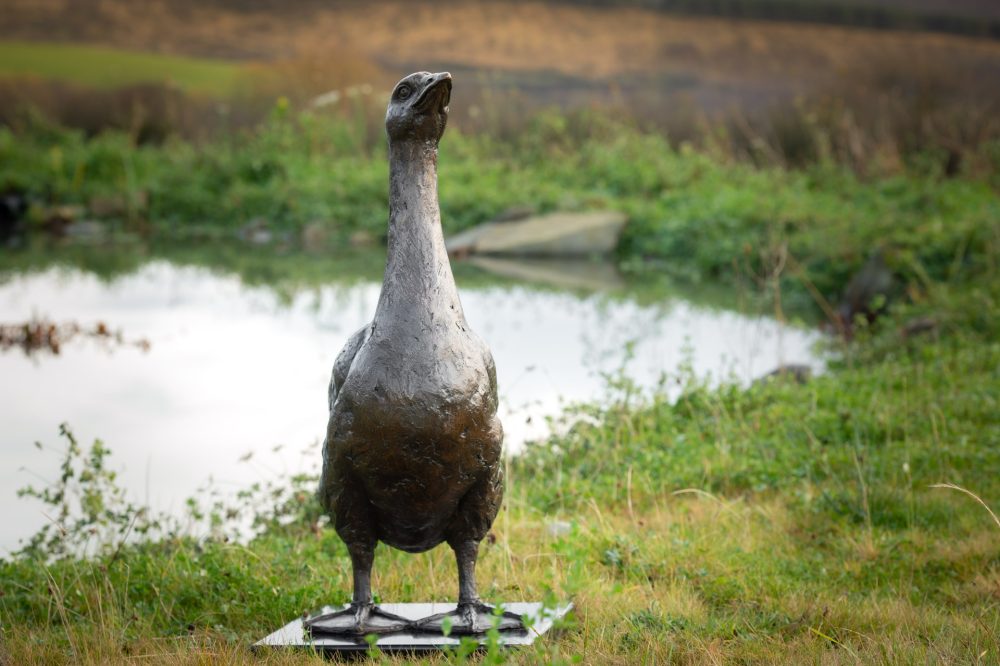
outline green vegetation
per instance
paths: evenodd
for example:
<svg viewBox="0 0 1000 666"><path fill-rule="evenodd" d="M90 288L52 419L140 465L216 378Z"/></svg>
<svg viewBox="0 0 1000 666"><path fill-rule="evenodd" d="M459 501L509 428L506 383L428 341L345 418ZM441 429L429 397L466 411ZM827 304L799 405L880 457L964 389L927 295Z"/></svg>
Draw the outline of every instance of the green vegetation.
<svg viewBox="0 0 1000 666"><path fill-rule="evenodd" d="M794 307L816 307L815 295L834 301L851 275L875 248L885 248L892 268L922 290L929 280L946 280L981 259L988 245L995 244L1000 205L996 192L1000 146L984 144L978 161L991 167L967 178L945 178L935 159L916 157L904 171L866 179L826 158L801 171L739 163L684 147L674 150L664 137L590 113L571 117L542 115L512 141L451 132L444 139L440 161L441 201L446 233L485 221L510 206L529 204L540 210L610 208L624 210L631 219L620 249L622 267L633 274L666 273L691 281L714 280L780 281ZM36 225L45 224L54 205L78 204L86 217L105 215L116 229L176 240L233 238L246 226L263 226L294 246L308 233L333 247L344 247L352 237L382 238L385 229L387 166L382 134L360 102L353 120L289 112L280 104L262 128L203 145L179 141L137 147L127 134L110 132L88 139L79 133L38 123L23 133L0 129L0 186L24 191L35 206L29 217Z"/></svg>
<svg viewBox="0 0 1000 666"><path fill-rule="evenodd" d="M220 60L130 51L102 46L27 42L0 42L0 77L29 76L62 81L99 88L110 88L139 83L168 83L188 92L224 95L231 93L239 83L243 69L241 65Z"/></svg>
<svg viewBox="0 0 1000 666"><path fill-rule="evenodd" d="M621 207L633 220L619 253L622 265L640 276L668 270L695 281L758 281L776 305L832 300L874 247L882 247L902 286L886 316L837 346L838 358L827 373L803 385L779 380L751 387L707 388L686 373L666 379L684 387L679 400L640 396L626 376L610 378L608 400L567 411L567 430L510 461L507 500L479 566L488 599L572 599L578 607L572 623L531 650L482 657L516 663L997 663L1000 659L1000 524L974 497L937 484L953 483L974 493L996 512L1000 504L1000 223L996 170L946 179L931 160L916 159L899 172L862 178L826 159L800 171L733 163L594 116L544 117L514 142L450 133L441 150L441 190L445 224L454 231L516 204L529 203L543 209ZM0 563L0 656L14 663L205 662L305 661L308 655L250 654L246 644L307 609L348 597L350 576L344 547L320 517L310 476L248 490L235 500L212 494L191 501L189 521L154 515L117 492L104 444L88 450L71 441L59 483L26 493L47 503L68 529L43 531L24 552ZM128 204L108 222L122 233L168 239L227 237L256 217L297 243L301 231L318 223L336 247L358 231L381 234L385 218L385 157L377 128L277 110L267 127L238 139L198 147L181 142L135 147L126 135L83 136L39 125L27 133L0 133L0 182L30 193L33 224L43 224L48 206L119 196ZM417 556L379 548L375 589L384 600L449 599L454 593L453 560L445 547ZM260 534L246 545L232 539L236 525L253 520ZM922 335L906 328L916 317L933 322Z"/></svg>
<svg viewBox="0 0 1000 666"><path fill-rule="evenodd" d="M587 416L566 435L537 446L510 464L508 500L479 568L488 598L572 598L579 608L574 623L532 651L507 655L514 663L559 662L580 654L586 663L674 661L685 663L748 661L851 663L995 662L1000 656L1000 528L981 505L962 493L930 485L950 481L976 491L992 507L1000 503L1000 428L997 421L1000 350L994 338L966 332L894 347L891 354L877 354L878 338L864 342L846 366L803 386L778 382L750 389L705 390L686 377L687 390L678 402L636 400L626 379L617 380L610 404L580 407L572 416ZM247 491L237 502L202 498L190 510L210 536L200 538L117 498L106 470L107 449L98 444L90 453L73 444L62 479L47 498L57 516L61 502L81 503L67 534L45 533L25 555L1 564L4 647L12 662L124 662L141 655L163 661L211 659L252 660L245 644L299 613L349 593L346 553L335 534L321 526L310 477ZM417 556L379 549L376 590L382 597L408 601L453 594L453 563L445 547ZM226 540L232 523L253 515L264 533L246 546ZM125 536L140 530L157 539L119 548ZM89 560L60 555L66 544L94 552ZM997 307L995 289L976 305ZM106 535L106 548L96 548L94 532Z"/></svg>

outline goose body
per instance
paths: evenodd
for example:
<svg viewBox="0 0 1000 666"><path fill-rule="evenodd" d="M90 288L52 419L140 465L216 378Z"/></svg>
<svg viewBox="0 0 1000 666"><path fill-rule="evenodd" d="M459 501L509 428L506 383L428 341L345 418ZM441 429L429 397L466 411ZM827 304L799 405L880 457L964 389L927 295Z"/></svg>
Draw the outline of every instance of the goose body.
<svg viewBox="0 0 1000 666"><path fill-rule="evenodd" d="M313 631L358 634L391 631L413 624L381 611L371 603L370 578L374 548L378 541L409 552L422 552L446 541L456 552L460 583L459 605L448 621L455 633L478 633L490 627L492 609L478 602L474 572L479 542L485 537L498 511L503 495L502 428L498 418L495 366L488 347L467 325L444 244L437 194L437 147L446 123L452 76L419 72L403 79L394 90L387 113L390 171L390 206L387 261L380 298L372 322L351 336L335 362L329 392L330 409L319 494L351 556L354 573L354 600L350 609L307 620ZM420 629L439 629L443 615L420 622ZM513 615L505 620L512 626L521 622Z"/></svg>
<svg viewBox="0 0 1000 666"><path fill-rule="evenodd" d="M342 537L368 541L373 537L399 549L419 553L446 541L483 538L491 525L502 498L502 427L496 415L497 395L494 364L487 346L469 329L456 298L429 306L424 294L416 293L378 310L373 322L353 335L336 362L331 385L331 411L325 447L321 495Z"/></svg>

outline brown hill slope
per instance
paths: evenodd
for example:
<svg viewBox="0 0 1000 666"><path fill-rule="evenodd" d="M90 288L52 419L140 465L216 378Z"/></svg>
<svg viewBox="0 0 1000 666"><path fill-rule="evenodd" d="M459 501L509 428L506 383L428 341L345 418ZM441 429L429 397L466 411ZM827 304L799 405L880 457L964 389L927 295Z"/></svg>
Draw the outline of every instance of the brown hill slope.
<svg viewBox="0 0 1000 666"><path fill-rule="evenodd" d="M983 81L1000 79L1000 43L936 34L875 31L825 26L673 16L643 9L613 9L528 2L435 3L431 2L377 2L289 3L276 10L271 2L236 11L214 4L158 0L136 3L125 0L6 0L6 16L0 27L0 37L97 42L131 49L258 60L307 59L317 68L356 67L359 59L379 64L391 77L411 69L436 67L493 72L496 86L511 81L544 97L625 93L630 100L667 90L690 99L700 108L719 108L735 103L744 105L856 83L872 76L897 79L928 71Z"/></svg>
<svg viewBox="0 0 1000 666"><path fill-rule="evenodd" d="M813 157L828 143L862 169L872 159L934 147L953 170L959 156L1000 135L1000 89L983 83L1000 80L1000 41L919 32L885 31L820 25L678 16L652 10L510 0L436 2L392 0L373 2L303 0L294 4L263 0L229 8L230 0L147 0L0 0L5 11L0 22L0 38L83 41L137 50L229 58L260 63L262 87L253 98L236 101L226 123L252 122L281 94L301 103L329 90L371 82L375 91L384 90L403 74L418 69L451 69L456 75L455 122L470 129L514 130L540 106L606 106L665 128L674 139L716 135L714 119L723 118L740 152ZM66 123L98 127L65 115L64 95L57 91L49 107ZM210 112L179 126L211 126ZM29 98L16 83L9 87L15 100Z"/></svg>

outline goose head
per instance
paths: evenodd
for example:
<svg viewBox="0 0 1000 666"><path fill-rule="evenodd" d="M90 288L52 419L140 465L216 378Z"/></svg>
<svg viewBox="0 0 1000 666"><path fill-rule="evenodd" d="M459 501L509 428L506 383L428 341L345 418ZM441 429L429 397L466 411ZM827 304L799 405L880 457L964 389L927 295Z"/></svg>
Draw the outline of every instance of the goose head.
<svg viewBox="0 0 1000 666"><path fill-rule="evenodd" d="M446 71L434 74L427 72L416 72L404 78L396 84L391 95L386 116L386 130L390 141L429 141L437 143L443 135L447 121L452 84L452 75Z"/></svg>

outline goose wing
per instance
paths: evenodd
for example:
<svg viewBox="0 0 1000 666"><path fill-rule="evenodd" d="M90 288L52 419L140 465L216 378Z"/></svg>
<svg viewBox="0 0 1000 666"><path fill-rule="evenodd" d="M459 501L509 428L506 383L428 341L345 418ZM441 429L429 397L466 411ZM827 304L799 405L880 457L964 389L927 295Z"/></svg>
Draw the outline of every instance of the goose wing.
<svg viewBox="0 0 1000 666"><path fill-rule="evenodd" d="M328 401L329 410L332 412L338 394L345 382L356 355L370 335L372 326L368 324L357 331L351 336L337 357L335 361L329 386Z"/></svg>

